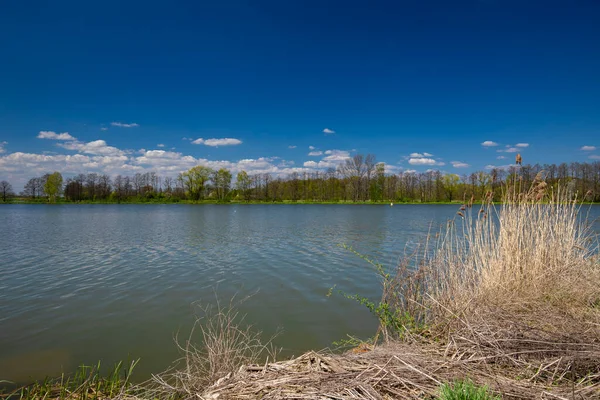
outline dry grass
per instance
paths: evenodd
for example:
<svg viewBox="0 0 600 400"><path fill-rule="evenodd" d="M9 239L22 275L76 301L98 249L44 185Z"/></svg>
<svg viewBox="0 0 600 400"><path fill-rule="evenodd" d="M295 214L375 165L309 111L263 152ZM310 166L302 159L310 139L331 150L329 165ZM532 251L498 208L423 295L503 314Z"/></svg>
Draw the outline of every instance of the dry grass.
<svg viewBox="0 0 600 400"><path fill-rule="evenodd" d="M428 313L428 320L436 334L443 335L460 348L471 343L471 351L486 356L505 356L510 359L536 360L550 356L563 357L562 367L574 377L576 368L564 358L576 359L590 368L588 372L599 372L600 352L600 266L598 258L598 242L582 209L567 191L548 192L545 182L538 176L528 193L519 193L517 181L508 189L501 207L497 210L489 201L477 212L467 203L465 218L459 223L452 224L443 236L437 249L425 267L433 271L424 300Z"/></svg>
<svg viewBox="0 0 600 400"><path fill-rule="evenodd" d="M334 400L437 399L443 384L467 378L478 386L487 386L493 394L501 394L504 399L579 399L598 398L598 387L586 384L562 385L549 385L534 379L528 379L521 376L519 367L502 367L474 358L464 358L446 353L444 346L428 343L411 343L397 342L378 347L366 353L340 355L309 352L295 359L260 365L256 364L243 366L235 373L219 381L197 394L197 399L311 399Z"/></svg>
<svg viewBox="0 0 600 400"><path fill-rule="evenodd" d="M231 375L243 365L256 363L262 360L266 362L274 360L277 355L277 349L271 344L277 333L265 342L261 339L262 333L245 322L245 315L241 315L238 310L239 304L248 298L236 303L234 298L227 305L223 305L217 300L216 305L209 305L200 307L201 314L197 319L187 339L182 343L176 340L183 357L174 365L172 369L162 374L153 376L154 384L150 387L156 396L172 398L188 398L195 397L211 385ZM201 342L201 346L194 345Z"/></svg>
<svg viewBox="0 0 600 400"><path fill-rule="evenodd" d="M385 345L376 347L364 346L344 355L329 355L310 352L293 360L268 363L251 362L265 349L250 332L231 327L229 313L224 313L201 331L209 339L203 352L187 345L183 349L186 355L185 369L170 376L175 385L156 379L171 392L185 398L210 399L367 399L438 398L441 384L466 378L478 385L485 385L504 398L573 399L600 398L600 269L597 238L593 235L583 210L568 191L551 192L539 175L530 190L521 194L518 177L506 188L502 205L494 206L491 192L481 207L474 207L472 202L465 202L454 219L437 235L431 235L420 251L409 254L394 271L389 272L367 258L383 277L382 302L368 305L379 316ZM233 355L226 363L220 359L232 349L254 349L250 358Z"/></svg>

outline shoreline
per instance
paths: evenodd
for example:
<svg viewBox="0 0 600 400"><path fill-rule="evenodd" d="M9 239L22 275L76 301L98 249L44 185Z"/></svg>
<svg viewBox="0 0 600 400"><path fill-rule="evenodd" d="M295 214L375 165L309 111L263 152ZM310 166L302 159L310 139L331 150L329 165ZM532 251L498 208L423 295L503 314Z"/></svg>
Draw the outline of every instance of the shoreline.
<svg viewBox="0 0 600 400"><path fill-rule="evenodd" d="M220 205L224 206L233 205L240 205L244 206L249 205L339 205L358 206L362 205L383 206L422 205L447 205L462 206L465 202L381 202L375 202L367 201L363 202L343 201L336 202L304 201L252 201L248 202L242 201L231 201L227 202L207 200L201 201L195 201L184 200L180 201L126 201L122 202L100 201L86 201L76 202L60 201L56 202L38 201L20 201L0 202L0 205L77 205ZM600 205L600 202L578 202L579 205ZM479 202L473 202L472 206L480 206L485 203ZM501 205L503 202L494 202L493 205Z"/></svg>

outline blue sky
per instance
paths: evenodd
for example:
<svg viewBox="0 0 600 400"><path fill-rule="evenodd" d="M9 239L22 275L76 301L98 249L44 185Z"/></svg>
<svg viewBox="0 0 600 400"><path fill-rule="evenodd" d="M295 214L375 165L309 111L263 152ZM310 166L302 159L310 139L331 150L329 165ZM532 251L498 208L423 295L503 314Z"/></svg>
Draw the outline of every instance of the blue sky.
<svg viewBox="0 0 600 400"><path fill-rule="evenodd" d="M600 157L600 1L512 1L508 0L436 1L195 1L159 2L115 1L89 2L59 1L3 2L0 17L0 175L18 187L29 177L57 170L67 175L81 172L132 173L151 170L172 175L197 164L258 172L284 173L330 167L355 153L373 153L389 166L389 171L438 169L459 174L512 163L515 149L521 152L525 163L586 162ZM498 146L482 146L489 141Z"/></svg>

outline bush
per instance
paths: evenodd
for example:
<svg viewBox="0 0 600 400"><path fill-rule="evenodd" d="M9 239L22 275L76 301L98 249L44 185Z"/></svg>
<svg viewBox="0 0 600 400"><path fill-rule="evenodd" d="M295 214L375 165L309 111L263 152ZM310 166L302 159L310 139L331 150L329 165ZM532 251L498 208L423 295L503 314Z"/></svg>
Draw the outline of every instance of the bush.
<svg viewBox="0 0 600 400"><path fill-rule="evenodd" d="M468 380L466 381L459 381L449 384L445 384L441 387L439 399L442 400L500 400L500 396L495 396L489 393L487 386L477 386Z"/></svg>

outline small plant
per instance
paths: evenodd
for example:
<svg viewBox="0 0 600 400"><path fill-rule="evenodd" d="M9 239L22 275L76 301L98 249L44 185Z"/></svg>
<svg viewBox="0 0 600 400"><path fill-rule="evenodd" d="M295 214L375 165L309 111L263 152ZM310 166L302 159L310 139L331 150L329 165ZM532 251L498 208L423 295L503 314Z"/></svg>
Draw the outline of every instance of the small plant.
<svg viewBox="0 0 600 400"><path fill-rule="evenodd" d="M430 276L424 272L424 267L420 262L417 252L414 252L391 272L387 270L382 264L357 251L350 246L342 244L341 247L358 256L372 266L381 279L382 285L382 298L377 302L357 294L348 294L338 289L338 293L347 298L356 301L365 307L379 319L379 328L372 343L377 343L380 333L386 342L392 339L406 339L414 334L426 336L428 328L425 322L426 310L423 306L424 302L423 295L428 284L427 280ZM335 286L329 290L327 297L329 297Z"/></svg>
<svg viewBox="0 0 600 400"><path fill-rule="evenodd" d="M502 397L491 394L487 386L478 386L468 380L463 381L457 381L450 383L443 384L440 390L439 400L500 400Z"/></svg>
<svg viewBox="0 0 600 400"><path fill-rule="evenodd" d="M110 399L133 391L133 386L130 380L134 369L139 360L135 360L128 366L119 361L106 375L100 373L101 362L94 366L81 365L77 370L74 375L70 376L63 374L59 379L46 379L18 389L8 394L0 393L0 398L7 399L32 400L37 399L48 399L65 400L69 399L88 400Z"/></svg>
<svg viewBox="0 0 600 400"><path fill-rule="evenodd" d="M182 353L182 357L174 369L162 374L153 376L160 397L174 398L185 397L196 397L208 387L221 379L234 373L243 365L262 363L269 360L273 361L277 358L278 350L272 343L279 332L277 332L266 341L262 341L262 333L246 322L245 315L239 312L238 308L247 298L237 301L234 296L228 304L224 305L217 300L215 305L198 306L200 313L187 339L182 343L175 341ZM196 343L195 338L197 334L200 340Z"/></svg>

